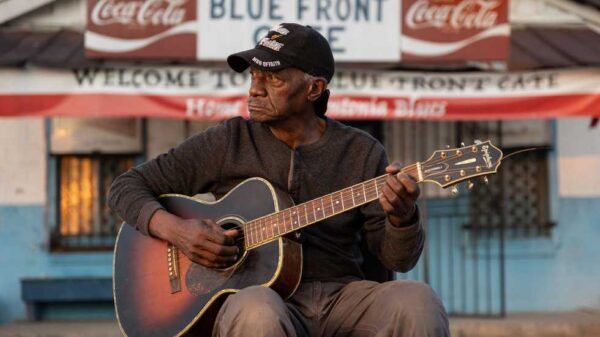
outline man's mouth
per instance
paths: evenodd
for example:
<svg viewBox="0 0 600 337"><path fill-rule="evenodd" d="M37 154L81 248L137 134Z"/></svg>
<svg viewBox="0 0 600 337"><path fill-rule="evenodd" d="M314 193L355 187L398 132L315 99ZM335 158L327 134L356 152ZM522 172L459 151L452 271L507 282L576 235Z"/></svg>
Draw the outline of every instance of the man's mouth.
<svg viewBox="0 0 600 337"><path fill-rule="evenodd" d="M255 111L268 111L268 109L261 105L255 104L248 104L248 110Z"/></svg>

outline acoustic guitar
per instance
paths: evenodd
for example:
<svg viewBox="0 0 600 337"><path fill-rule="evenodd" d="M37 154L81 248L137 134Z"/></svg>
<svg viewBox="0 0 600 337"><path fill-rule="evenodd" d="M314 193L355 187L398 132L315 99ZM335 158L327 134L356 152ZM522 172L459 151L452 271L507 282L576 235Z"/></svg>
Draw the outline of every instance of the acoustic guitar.
<svg viewBox="0 0 600 337"><path fill-rule="evenodd" d="M123 334L130 337L201 336L211 336L215 318L219 309L228 296L246 287L259 285L272 288L284 298L290 297L299 285L302 269L302 247L293 234L297 230L338 214L378 199L387 174L294 206L288 195L261 178L250 178L241 183L217 202L206 202L182 195L170 194L161 196L159 200L168 211L183 218L213 219L224 228L240 227L242 234L238 242L240 255L235 265L222 269L211 269L192 262L175 247L167 242L142 235L131 226L122 224L116 241L114 258L113 289L117 318ZM502 151L488 141L458 148L435 151L428 160L407 166L402 170L421 182L431 182L445 188L473 177L496 173L503 156Z"/></svg>

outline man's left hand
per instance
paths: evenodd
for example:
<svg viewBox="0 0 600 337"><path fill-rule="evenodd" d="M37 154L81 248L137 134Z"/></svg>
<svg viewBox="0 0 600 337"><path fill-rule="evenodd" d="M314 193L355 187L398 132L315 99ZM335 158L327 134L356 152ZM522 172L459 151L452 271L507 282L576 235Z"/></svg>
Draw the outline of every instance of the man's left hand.
<svg viewBox="0 0 600 337"><path fill-rule="evenodd" d="M401 171L401 165L395 162L386 167L386 172L390 174L387 178L381 194L379 198L380 203L383 209L386 213L391 224L397 227L401 227L410 225L416 211L416 201L420 194L420 190L416 181L407 174Z"/></svg>

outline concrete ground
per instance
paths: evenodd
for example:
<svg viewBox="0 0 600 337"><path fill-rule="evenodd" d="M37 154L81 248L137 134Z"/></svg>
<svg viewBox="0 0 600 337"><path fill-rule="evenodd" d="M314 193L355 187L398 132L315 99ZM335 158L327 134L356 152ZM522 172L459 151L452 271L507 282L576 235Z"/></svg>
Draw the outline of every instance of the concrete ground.
<svg viewBox="0 0 600 337"><path fill-rule="evenodd" d="M453 337L600 337L600 311L585 310L571 312L514 314L502 319L462 318L451 317L451 328ZM16 322L0 327L0 337L122 337L116 321L54 321L52 322Z"/></svg>

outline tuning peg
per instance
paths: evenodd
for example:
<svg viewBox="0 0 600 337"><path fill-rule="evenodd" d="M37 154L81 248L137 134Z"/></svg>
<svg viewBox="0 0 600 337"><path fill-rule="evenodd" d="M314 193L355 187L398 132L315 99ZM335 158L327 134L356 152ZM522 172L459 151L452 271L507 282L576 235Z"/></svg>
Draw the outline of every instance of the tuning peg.
<svg viewBox="0 0 600 337"><path fill-rule="evenodd" d="M458 189L456 185L451 188L451 192L453 196L457 196L459 192L458 193Z"/></svg>
<svg viewBox="0 0 600 337"><path fill-rule="evenodd" d="M483 180L485 184L488 184L489 182L487 177L483 177Z"/></svg>
<svg viewBox="0 0 600 337"><path fill-rule="evenodd" d="M450 145L446 145L446 148L449 149L450 149Z"/></svg>
<svg viewBox="0 0 600 337"><path fill-rule="evenodd" d="M467 183L468 190L470 190L474 187L474 183L470 180L468 180Z"/></svg>
<svg viewBox="0 0 600 337"><path fill-rule="evenodd" d="M476 144L480 144L483 142L481 140L477 139L475 139L474 142Z"/></svg>

